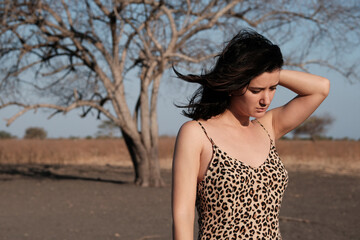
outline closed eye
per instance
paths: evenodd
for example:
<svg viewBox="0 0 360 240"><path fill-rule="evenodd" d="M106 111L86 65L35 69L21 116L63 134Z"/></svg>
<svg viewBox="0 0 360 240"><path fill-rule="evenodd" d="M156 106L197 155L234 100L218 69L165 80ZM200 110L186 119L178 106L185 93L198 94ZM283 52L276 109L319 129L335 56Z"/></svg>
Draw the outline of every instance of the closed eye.
<svg viewBox="0 0 360 240"><path fill-rule="evenodd" d="M260 93L260 90L249 90L254 94Z"/></svg>

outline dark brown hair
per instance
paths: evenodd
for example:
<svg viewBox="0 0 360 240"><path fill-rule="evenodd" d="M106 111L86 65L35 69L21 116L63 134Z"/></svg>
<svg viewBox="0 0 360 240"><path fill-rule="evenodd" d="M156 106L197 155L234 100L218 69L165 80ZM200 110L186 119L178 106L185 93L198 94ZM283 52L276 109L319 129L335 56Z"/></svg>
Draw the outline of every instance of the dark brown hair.
<svg viewBox="0 0 360 240"><path fill-rule="evenodd" d="M229 41L223 50L217 57L216 63L212 70L200 75L184 75L180 73L173 67L174 71L179 78L189 82L201 84L189 101L188 105L177 107L187 108L187 111L183 111L184 115L195 120L202 119L206 120L222 113L226 110L229 105L230 100L229 93L237 90L246 88L252 79L260 75L265 72L271 72L281 68L283 64L283 59L281 51L279 47L258 33L249 29L242 30Z"/></svg>

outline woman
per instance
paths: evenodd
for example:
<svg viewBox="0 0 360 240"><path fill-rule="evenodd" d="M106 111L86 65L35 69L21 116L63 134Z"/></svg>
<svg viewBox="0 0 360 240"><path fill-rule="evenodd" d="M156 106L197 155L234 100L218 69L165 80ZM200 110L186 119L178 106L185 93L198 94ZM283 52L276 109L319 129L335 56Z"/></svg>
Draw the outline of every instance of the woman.
<svg viewBox="0 0 360 240"><path fill-rule="evenodd" d="M295 128L311 115L326 97L329 91L329 81L324 78L306 73L281 69L284 62L279 47L254 31L242 30L230 41L219 56L213 69L202 75L182 75L174 69L175 73L183 80L202 84L190 101L186 115L194 120L184 123L178 134L175 149L173 165L172 207L173 215L173 239L178 240L193 239L195 205L199 215L199 239L281 239L279 228L279 212L282 199L288 180L287 172L277 154L274 141ZM267 111L278 85L284 86L297 94L295 98L283 106Z"/></svg>

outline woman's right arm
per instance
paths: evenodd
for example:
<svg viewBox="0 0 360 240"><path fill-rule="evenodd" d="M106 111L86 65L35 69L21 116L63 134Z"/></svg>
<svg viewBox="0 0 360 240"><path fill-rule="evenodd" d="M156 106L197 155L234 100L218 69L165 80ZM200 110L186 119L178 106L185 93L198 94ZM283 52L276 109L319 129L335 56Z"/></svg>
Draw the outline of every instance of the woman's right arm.
<svg viewBox="0 0 360 240"><path fill-rule="evenodd" d="M201 129L195 121L191 121L184 124L181 128L178 134L175 147L173 163L172 186L172 206L173 228L173 240L192 240L194 235L195 202L196 198L197 180L200 163L200 156L202 147L201 142Z"/></svg>

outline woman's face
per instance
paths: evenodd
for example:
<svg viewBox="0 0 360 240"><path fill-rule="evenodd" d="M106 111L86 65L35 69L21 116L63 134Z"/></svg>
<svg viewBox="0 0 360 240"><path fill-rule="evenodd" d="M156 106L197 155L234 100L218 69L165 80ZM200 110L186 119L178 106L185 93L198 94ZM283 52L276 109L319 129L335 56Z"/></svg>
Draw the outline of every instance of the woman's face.
<svg viewBox="0 0 360 240"><path fill-rule="evenodd" d="M276 88L279 82L279 77L280 71L276 70L272 72L266 72L252 79L247 89L243 89L232 93L231 96L229 109L237 114L237 115L242 116L252 117L259 118L263 116L268 108L274 96Z"/></svg>

